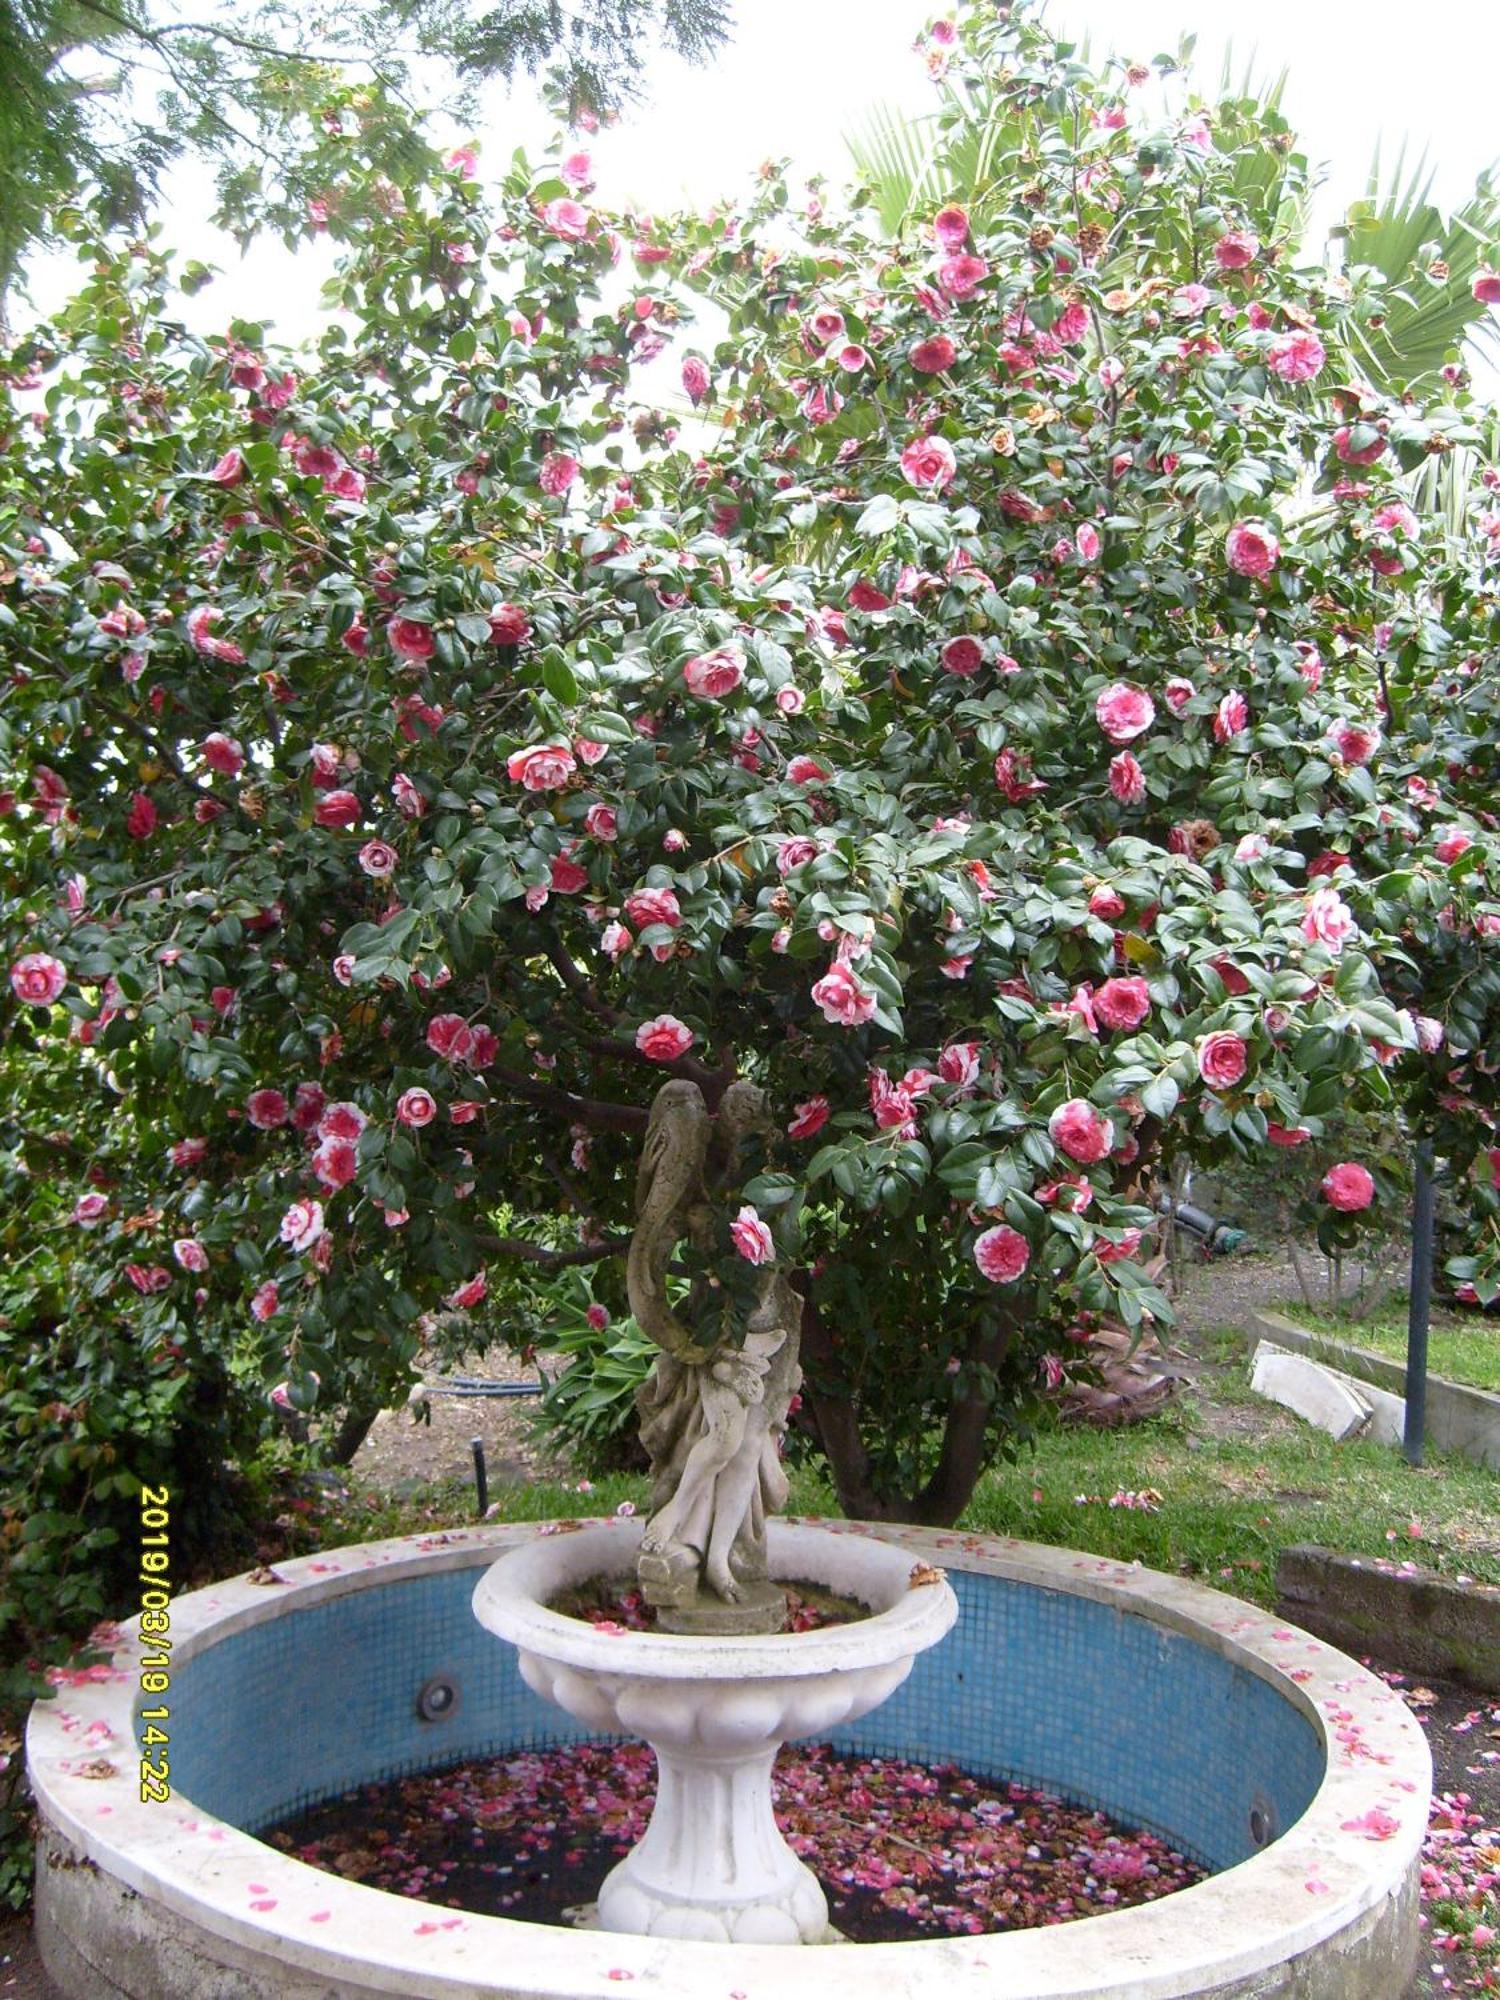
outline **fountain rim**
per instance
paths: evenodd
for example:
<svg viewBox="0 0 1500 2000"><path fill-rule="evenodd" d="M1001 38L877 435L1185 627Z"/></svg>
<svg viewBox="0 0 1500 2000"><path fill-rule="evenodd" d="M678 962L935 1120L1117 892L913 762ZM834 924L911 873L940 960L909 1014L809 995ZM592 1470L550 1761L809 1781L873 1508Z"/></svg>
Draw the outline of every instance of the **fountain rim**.
<svg viewBox="0 0 1500 2000"><path fill-rule="evenodd" d="M937 1644L959 1616L956 1596L944 1576L914 1587L911 1558L899 1548L820 1523L774 1519L767 1524L773 1580L784 1583L803 1578L858 1597L864 1585L871 1615L851 1623L807 1632L724 1637L629 1631L604 1632L591 1623L551 1609L539 1595L595 1575L629 1575L646 1524L638 1518L553 1538L538 1538L506 1553L482 1576L473 1594L474 1613L487 1630L524 1651L584 1670L635 1673L656 1680L721 1683L820 1676L840 1669L881 1666Z"/></svg>
<svg viewBox="0 0 1500 2000"><path fill-rule="evenodd" d="M39 1858L54 1848L69 1880L99 1875L144 1899L178 1930L225 1947L236 1963L347 1983L332 1990L430 2000L617 2000L622 1979L656 1979L666 1991L727 1992L725 1952L734 1952L733 1986L795 2000L854 2000L876 1979L902 2000L1168 2000L1195 1993L1218 1993L1330 1941L1403 1895L1419 1866L1432 1768L1422 1728L1389 1687L1336 1649L1265 1611L1194 1582L1113 1560L1003 1537L838 1521L829 1530L893 1543L916 1560L1099 1601L1193 1639L1271 1684L1315 1725L1325 1754L1325 1775L1305 1815L1264 1852L1167 1899L1039 1930L839 1948L725 1947L566 1930L469 1912L418 1937L414 1902L321 1873L175 1796L168 1807L137 1803L134 1711L143 1646L133 1627L109 1647L113 1676L35 1704L27 1725L27 1760L40 1821ZM173 1657L178 1666L234 1633L381 1583L484 1564L553 1524L496 1524L353 1546L278 1564L279 1588L234 1578L173 1600ZM1349 1822L1377 1807L1396 1824L1377 1842L1347 1831ZM84 1742L93 1723L112 1733L104 1774ZM1366 1756L1349 1755L1336 1730L1360 1729ZM253 1911L248 1887L262 1884L273 1909Z"/></svg>

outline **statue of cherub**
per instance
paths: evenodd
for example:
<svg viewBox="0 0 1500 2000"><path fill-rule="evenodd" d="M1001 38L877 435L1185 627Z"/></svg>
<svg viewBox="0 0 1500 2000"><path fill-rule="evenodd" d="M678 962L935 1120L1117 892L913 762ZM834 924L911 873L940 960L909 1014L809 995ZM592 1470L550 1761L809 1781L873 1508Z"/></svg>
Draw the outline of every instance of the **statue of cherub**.
<svg viewBox="0 0 1500 2000"><path fill-rule="evenodd" d="M740 1342L701 1343L670 1304L666 1282L675 1246L684 1238L702 1253L713 1250L716 1198L731 1197L741 1174L741 1149L751 1134L772 1128L764 1091L740 1082L725 1091L717 1119L711 1119L700 1089L688 1080L664 1084L653 1103L637 1185L637 1221L627 1258L627 1288L634 1317L662 1350L638 1397L642 1440L651 1458L654 1503L642 1540L639 1575L645 1596L685 1627L707 1606L742 1606L761 1598L770 1629L779 1626L778 1594L768 1589L764 1524L785 1502L787 1487L778 1456L790 1401L800 1381L797 1357L801 1302L775 1266L766 1266ZM701 1288L689 1296L687 1310L708 1303Z"/></svg>

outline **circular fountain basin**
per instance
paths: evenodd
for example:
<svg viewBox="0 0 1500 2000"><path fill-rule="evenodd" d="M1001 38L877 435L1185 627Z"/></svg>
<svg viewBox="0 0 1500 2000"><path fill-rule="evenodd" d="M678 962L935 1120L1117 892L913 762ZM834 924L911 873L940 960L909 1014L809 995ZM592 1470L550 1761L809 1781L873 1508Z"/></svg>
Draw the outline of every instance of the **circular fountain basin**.
<svg viewBox="0 0 1500 2000"><path fill-rule="evenodd" d="M601 1628L548 1608L557 1595L595 1578L632 1579L643 1523L631 1523L629 1533L602 1527L533 1543L502 1556L478 1583L472 1603L481 1625L517 1647L520 1675L532 1690L595 1730L645 1738L657 1755L658 1791L650 1825L638 1845L607 1875L598 1895L597 1922L605 1930L730 1944L824 1944L835 1940L822 1887L778 1832L772 1810L772 1767L783 1742L839 1730L882 1704L909 1675L917 1654L939 1643L957 1618L957 1599L945 1578L892 1543L779 1521L770 1527L768 1553L775 1582L811 1582L867 1606L869 1617L809 1633L694 1637Z"/></svg>
<svg viewBox="0 0 1500 2000"><path fill-rule="evenodd" d="M38 1810L37 1933L48 1971L71 2000L319 2000L379 1994L413 2000L613 2000L632 1983L697 2000L863 2000L871 1990L901 2000L1161 2000L1200 1994L1239 2000L1386 2000L1404 1987L1417 1951L1417 1879L1431 1777L1426 1738L1397 1695L1339 1652L1269 1614L1201 1586L1107 1560L990 1537L830 1522L827 1533L880 1543L949 1573L960 1619L878 1709L827 1731L838 1750L946 1763L1048 1789L1149 1830L1218 1873L1164 1900L1044 1929L888 1945L725 1945L565 1929L466 1913L383 1894L312 1870L254 1837L291 1813L370 1781L599 1734L543 1703L521 1678L516 1652L479 1626L469 1602L482 1573L504 1552L562 1532L562 1524L492 1526L357 1547L278 1565L279 1583L233 1579L173 1603L171 1688L165 1696L140 1691L138 1636L124 1633L106 1668L33 1708L26 1748ZM167 1704L171 1799L142 1800L139 1710ZM790 1647L839 1637L838 1630L793 1636ZM597 1532L634 1539L627 1522Z"/></svg>

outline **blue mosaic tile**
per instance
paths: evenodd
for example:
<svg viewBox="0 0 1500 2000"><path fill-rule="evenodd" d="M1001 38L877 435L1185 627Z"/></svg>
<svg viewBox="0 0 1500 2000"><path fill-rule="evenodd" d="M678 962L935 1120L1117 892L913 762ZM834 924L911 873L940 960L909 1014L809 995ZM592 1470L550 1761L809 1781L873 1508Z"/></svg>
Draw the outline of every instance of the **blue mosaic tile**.
<svg viewBox="0 0 1500 2000"><path fill-rule="evenodd" d="M1211 1869L1232 1866L1258 1850L1252 1817L1282 1833L1304 1812L1323 1776L1323 1753L1313 1724L1260 1678L1192 1640L1104 1604L1004 1579L952 1572L961 1618L948 1638L917 1660L909 1680L874 1713L834 1737L835 1747L864 1755L922 1759L1041 1787L1157 1833ZM379 1584L231 1635L179 1667L173 1683L172 1756L174 1789L207 1811L251 1833L351 1787L467 1759L579 1740L591 1735L524 1686L511 1648L480 1627L469 1604L480 1570L472 1568ZM450 1677L460 1692L455 1711L436 1722L420 1718L417 1699L430 1677Z"/></svg>

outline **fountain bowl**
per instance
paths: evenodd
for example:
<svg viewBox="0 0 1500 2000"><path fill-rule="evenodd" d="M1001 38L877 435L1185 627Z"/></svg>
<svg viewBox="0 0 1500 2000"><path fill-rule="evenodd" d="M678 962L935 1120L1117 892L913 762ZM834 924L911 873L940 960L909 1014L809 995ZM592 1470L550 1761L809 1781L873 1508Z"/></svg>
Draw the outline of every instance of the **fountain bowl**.
<svg viewBox="0 0 1500 2000"><path fill-rule="evenodd" d="M891 1544L773 1520L767 1530L772 1581L813 1583L867 1606L869 1617L796 1634L688 1636L598 1626L548 1608L561 1592L598 1577L631 1579L642 1527L591 1529L538 1541L499 1558L474 1590L474 1613L486 1629L518 1647L520 1676L534 1691L595 1731L646 1739L658 1757L658 1794L650 1825L636 1849L616 1866L600 1889L597 1917L601 1929L725 1944L819 1944L833 1941L824 1894L813 1873L792 1853L775 1824L771 1801L771 1769L782 1742L833 1732L875 1709L908 1677L916 1655L942 1640L958 1616L957 1598L943 1573Z"/></svg>

